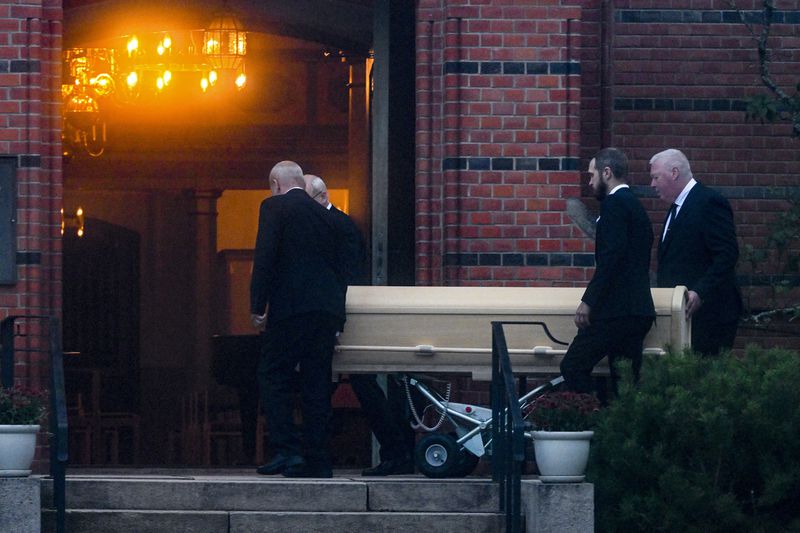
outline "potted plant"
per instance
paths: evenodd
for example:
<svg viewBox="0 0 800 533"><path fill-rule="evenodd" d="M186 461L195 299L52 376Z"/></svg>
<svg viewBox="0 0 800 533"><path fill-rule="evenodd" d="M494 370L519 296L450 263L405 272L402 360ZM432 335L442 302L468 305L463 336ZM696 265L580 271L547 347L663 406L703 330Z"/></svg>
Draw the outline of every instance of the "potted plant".
<svg viewBox="0 0 800 533"><path fill-rule="evenodd" d="M541 480L547 482L583 482L589 455L589 443L594 433L591 429L600 407L599 401L593 395L562 391L547 394L537 399L531 404L528 416L535 429L532 433L534 445L534 452Z"/></svg>
<svg viewBox="0 0 800 533"><path fill-rule="evenodd" d="M43 392L25 389L18 387L6 388L0 387L0 477L26 476L31 473L30 467L34 457L36 445L36 437L40 428L39 423L46 414L47 395Z"/></svg>

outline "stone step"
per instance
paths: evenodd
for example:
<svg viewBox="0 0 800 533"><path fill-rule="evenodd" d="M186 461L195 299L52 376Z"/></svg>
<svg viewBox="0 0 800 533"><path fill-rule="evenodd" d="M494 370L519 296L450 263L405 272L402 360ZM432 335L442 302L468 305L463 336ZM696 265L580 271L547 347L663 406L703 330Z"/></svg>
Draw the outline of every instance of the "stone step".
<svg viewBox="0 0 800 533"><path fill-rule="evenodd" d="M345 531L349 533L391 531L486 532L503 531L505 516L499 513L499 487L487 478L472 477L461 479L434 480L418 475L367 478L338 471L332 479L287 479L280 476L260 476L251 471L154 474L84 474L67 476L67 525L70 532L91 533L204 532L286 532ZM593 485L586 483L543 483L537 479L522 480L522 506L528 532L582 533L593 530ZM53 488L51 479L41 480L42 531L54 531Z"/></svg>
<svg viewBox="0 0 800 533"><path fill-rule="evenodd" d="M383 478L337 477L325 480L291 480L277 476L217 476L68 476L66 488L68 509L94 509L218 511L267 511L348 512L382 511L389 512L449 512L486 513L496 512L499 504L497 486L487 479L433 480L421 477ZM44 480L42 487L42 506L52 508L52 481Z"/></svg>
<svg viewBox="0 0 800 533"><path fill-rule="evenodd" d="M496 513L424 513L402 512L287 512L164 511L80 509L67 511L67 531L86 533L284 533L309 533L339 531L351 533L404 532L434 531L438 533L462 533L466 531L480 533L493 533L504 530L504 517ZM54 531L54 511L46 510L43 514L42 531L48 533Z"/></svg>

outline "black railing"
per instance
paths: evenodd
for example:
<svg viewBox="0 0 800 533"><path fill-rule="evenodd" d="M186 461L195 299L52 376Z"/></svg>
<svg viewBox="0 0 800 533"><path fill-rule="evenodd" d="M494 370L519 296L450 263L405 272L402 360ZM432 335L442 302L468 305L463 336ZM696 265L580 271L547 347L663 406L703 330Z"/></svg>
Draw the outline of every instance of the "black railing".
<svg viewBox="0 0 800 533"><path fill-rule="evenodd" d="M522 416L522 402L515 392L515 381L504 331L504 325L520 325L541 326L549 339L558 345L569 345L553 337L545 323L532 321L492 321L492 368L491 401L493 417L492 422L492 480L500 484L500 510L506 514L506 532L513 533L522 532L521 478L525 457L525 423ZM528 401L532 398L537 397L563 382L563 378L559 377L524 395L523 400ZM520 381L520 394L524 393L524 376Z"/></svg>
<svg viewBox="0 0 800 533"><path fill-rule="evenodd" d="M492 455L493 481L498 482L500 486L500 509L505 515L507 532L516 533L522 531L521 498L521 473L525 458L524 425L518 398L515 389L515 384L507 345L503 328L504 322L492 322L492 371L491 402L493 415L492 428Z"/></svg>
<svg viewBox="0 0 800 533"><path fill-rule="evenodd" d="M50 447L50 469L53 482L53 502L56 512L56 533L66 533L65 516L66 501L65 492L65 480L68 457L68 428L65 392L60 320L56 317L29 315L8 316L0 322L0 367L3 387L11 388L14 384L14 356L16 352L39 352L49 353L50 367L50 432L51 436ZM47 340L46 344L42 334L38 342L42 347L15 349L14 338L29 335L17 332L14 327L17 320L40 321L46 326Z"/></svg>

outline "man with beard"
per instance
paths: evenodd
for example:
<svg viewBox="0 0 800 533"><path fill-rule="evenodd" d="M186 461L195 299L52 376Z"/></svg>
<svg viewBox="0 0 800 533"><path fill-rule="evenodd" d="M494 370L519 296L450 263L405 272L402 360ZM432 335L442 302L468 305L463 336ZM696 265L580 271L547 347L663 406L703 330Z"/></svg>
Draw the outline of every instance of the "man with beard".
<svg viewBox="0 0 800 533"><path fill-rule="evenodd" d="M645 211L626 183L628 160L622 152L613 148L607 148L598 152L589 164L590 184L601 204L595 240L595 272L577 308L574 320L579 332L569 347L560 367L568 389L576 392L591 393L593 389L591 374L593 367L604 357L608 357L613 379L613 360L619 356L630 358L633 362L634 377L638 379L644 339L654 320L655 312L649 281L650 258L653 239L652 225Z"/></svg>

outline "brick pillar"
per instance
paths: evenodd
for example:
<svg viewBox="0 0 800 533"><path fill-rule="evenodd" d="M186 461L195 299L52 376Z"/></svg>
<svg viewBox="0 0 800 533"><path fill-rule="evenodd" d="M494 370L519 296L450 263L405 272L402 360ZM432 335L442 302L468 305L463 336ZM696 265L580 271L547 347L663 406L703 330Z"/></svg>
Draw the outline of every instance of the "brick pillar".
<svg viewBox="0 0 800 533"><path fill-rule="evenodd" d="M16 280L0 287L0 318L12 315L33 315L58 316L61 312L61 256L60 211L62 197L60 91L62 12L60 1L44 1L0 4L0 25L6 38L0 46L0 155L13 161L16 167L12 181L16 192L13 229L15 252L12 256L16 266ZM37 325L25 324L27 337L17 339L15 381L19 384L35 388L47 388L49 376L46 332L33 331ZM38 460L33 464L36 471L42 471L46 464ZM37 457L46 457L45 450L39 450Z"/></svg>
<svg viewBox="0 0 800 533"><path fill-rule="evenodd" d="M2 49L0 64L0 155L15 158L16 206L14 230L16 234L16 282L0 287L0 316L31 314L44 315L59 315L61 311L61 259L60 212L62 193L60 123L60 93L61 15L60 2L46 2L38 5L34 2L24 5L0 5L0 21L8 38ZM46 386L48 373L31 369L45 364L39 354L18 354L17 381L30 386Z"/></svg>

